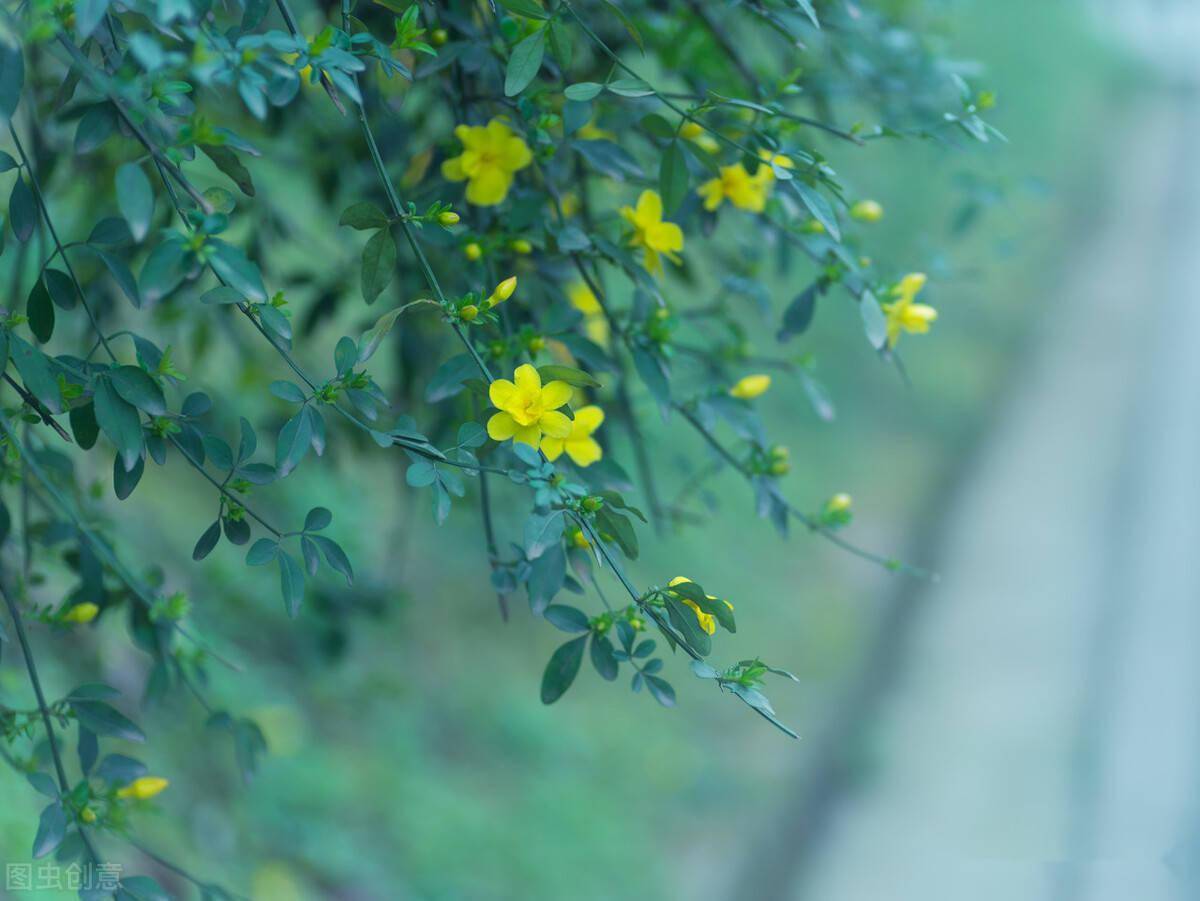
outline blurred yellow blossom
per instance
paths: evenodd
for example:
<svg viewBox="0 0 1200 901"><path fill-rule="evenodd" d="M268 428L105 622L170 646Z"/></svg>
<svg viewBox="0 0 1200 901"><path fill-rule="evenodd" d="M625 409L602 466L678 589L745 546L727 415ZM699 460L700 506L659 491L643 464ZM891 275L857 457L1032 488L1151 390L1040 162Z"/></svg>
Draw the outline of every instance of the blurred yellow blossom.
<svg viewBox="0 0 1200 901"><path fill-rule="evenodd" d="M683 232L677 224L663 221L662 199L658 193L652 190L644 190L639 197L636 209L626 206L621 208L620 213L635 229L630 242L632 247L644 247L644 267L652 274L661 274L663 270L660 256L665 256L678 266L681 261L677 253L683 250L684 244Z"/></svg>
<svg viewBox="0 0 1200 901"><path fill-rule="evenodd" d="M705 210L714 211L727 199L736 207L752 212L761 212L765 207L769 182L761 178L749 174L740 162L733 165L720 167L718 177L705 182L698 188L698 192L704 199ZM760 173L765 167L769 171L768 167L759 166Z"/></svg>
<svg viewBox="0 0 1200 901"><path fill-rule="evenodd" d="M881 304L886 317L888 346L893 348L902 332L921 334L928 332L931 324L937 319L937 311L931 306L914 302L916 297L926 284L927 278L924 273L909 273L892 289L893 302Z"/></svg>
<svg viewBox="0 0 1200 901"><path fill-rule="evenodd" d="M463 154L445 161L442 166L442 175L450 181L468 181L466 196L467 202L480 206L492 206L501 203L507 195L516 172L530 165L532 154L526 142L501 119L493 119L485 126L458 125L454 133L463 146Z"/></svg>
<svg viewBox="0 0 1200 901"><path fill-rule="evenodd" d="M99 609L97 604L89 602L85 602L73 606L63 613L61 617L62 621L79 624L84 624L90 622L97 616Z"/></svg>

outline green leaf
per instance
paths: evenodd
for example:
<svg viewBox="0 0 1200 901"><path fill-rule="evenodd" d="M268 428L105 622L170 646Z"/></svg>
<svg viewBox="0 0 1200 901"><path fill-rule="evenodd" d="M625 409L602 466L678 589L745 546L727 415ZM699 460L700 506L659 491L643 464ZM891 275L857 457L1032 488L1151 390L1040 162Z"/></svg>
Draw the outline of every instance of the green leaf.
<svg viewBox="0 0 1200 901"><path fill-rule="evenodd" d="M606 6L616 14L624 27L643 55L645 54L645 46L642 37L630 18L620 6L612 0L605 0Z"/></svg>
<svg viewBox="0 0 1200 901"><path fill-rule="evenodd" d="M406 471L406 483L412 487L417 488L427 487L436 481L437 472L435 466L429 461L421 460L411 464Z"/></svg>
<svg viewBox="0 0 1200 901"><path fill-rule="evenodd" d="M511 97L519 94L532 83L541 67L545 50L545 31L540 29L515 45L507 63L504 91L506 96Z"/></svg>
<svg viewBox="0 0 1200 901"><path fill-rule="evenodd" d="M19 175L15 181L10 195L9 206L9 221L15 236L20 243L25 243L31 237L37 222L37 209L33 195L23 177Z"/></svg>
<svg viewBox="0 0 1200 901"><path fill-rule="evenodd" d="M224 174L232 180L243 194L250 197L255 196L255 189L250 172L243 164L233 150L226 146L220 145L200 144L199 148L217 167Z"/></svg>
<svg viewBox="0 0 1200 901"><path fill-rule="evenodd" d="M132 469L126 470L123 464L121 455L117 454L114 459L113 471L114 493L119 500L124 500L130 496L136 487L144 473L144 462L142 458L137 459Z"/></svg>
<svg viewBox="0 0 1200 901"><path fill-rule="evenodd" d="M24 67L20 43L10 27L5 29L5 33L0 38L0 123L8 123L18 105L24 82Z"/></svg>
<svg viewBox="0 0 1200 901"><path fill-rule="evenodd" d="M644 676L647 688L658 703L665 707L673 707L677 701L673 687L665 680L660 677L645 673Z"/></svg>
<svg viewBox="0 0 1200 901"><path fill-rule="evenodd" d="M358 344L357 363L364 363L372 357L403 311L402 306L381 315L373 327L361 335Z"/></svg>
<svg viewBox="0 0 1200 901"><path fill-rule="evenodd" d="M687 168L685 156L677 141L673 141L665 150L661 160L659 176L659 187L665 213L669 214L675 212L685 199L689 185L689 172Z"/></svg>
<svg viewBox="0 0 1200 901"><path fill-rule="evenodd" d="M544 618L554 626L564 632L573 633L587 632L590 628L588 616L578 609L567 605L548 605L543 614Z"/></svg>
<svg viewBox="0 0 1200 901"><path fill-rule="evenodd" d="M272 539L261 538L252 545L246 555L245 562L247 566L259 566L267 564L276 558L280 551L278 542Z"/></svg>
<svg viewBox="0 0 1200 901"><path fill-rule="evenodd" d="M349 559L339 544L328 537L313 534L310 539L315 542L321 550L328 564L345 578L349 586L353 583L353 570Z"/></svg>
<svg viewBox="0 0 1200 901"><path fill-rule="evenodd" d="M629 98L639 98L653 95L655 91L651 86L639 78L623 78L605 84L606 89L612 93Z"/></svg>
<svg viewBox="0 0 1200 901"><path fill-rule="evenodd" d="M538 372L544 384L550 381L556 380L565 382L570 385L577 387L587 387L596 388L601 387L601 383L590 374L577 368L556 364L550 364L538 367Z"/></svg>
<svg viewBox="0 0 1200 901"><path fill-rule="evenodd" d="M144 303L152 305L167 296L178 287L187 274L187 251L178 236L173 236L158 244L151 252L143 265L139 278L139 288L141 297Z"/></svg>
<svg viewBox="0 0 1200 901"><path fill-rule="evenodd" d="M568 690L579 672L588 636L582 635L563 644L552 655L544 671L541 687L541 699L544 704L552 704Z"/></svg>
<svg viewBox="0 0 1200 901"><path fill-rule="evenodd" d="M579 102L586 102L592 100L604 90L604 85L594 82L580 82L569 86L564 90L564 94L567 99Z"/></svg>
<svg viewBox="0 0 1200 901"><path fill-rule="evenodd" d="M72 310L76 304L76 295L73 283L68 275L60 270L47 267L42 274L42 279L45 283L48 292L55 305L64 310Z"/></svg>
<svg viewBox="0 0 1200 901"><path fill-rule="evenodd" d="M55 322L55 316L54 305L42 279L38 279L34 284L33 288L27 300L26 313L30 329L36 339L43 344L49 341L53 333Z"/></svg>
<svg viewBox="0 0 1200 901"><path fill-rule="evenodd" d="M833 241L841 242L840 228L832 206L818 190L797 178L793 178L788 182L793 188L814 218L822 224Z"/></svg>
<svg viewBox="0 0 1200 901"><path fill-rule="evenodd" d="M329 526L332 521L332 512L326 508L322 507L314 507L307 513L304 524L304 531L319 531Z"/></svg>
<svg viewBox="0 0 1200 901"><path fill-rule="evenodd" d="M206 558L215 547L220 538L221 532L221 522L219 519L211 524L202 535L194 547L192 557L194 561L200 561Z"/></svg>
<svg viewBox="0 0 1200 901"><path fill-rule="evenodd" d="M286 552L280 551L277 558L280 574L281 593L288 615L294 618L298 613L303 600L305 585L305 576L300 566L294 558Z"/></svg>
<svg viewBox="0 0 1200 901"><path fill-rule="evenodd" d="M887 344L887 322L882 310L873 293L865 289L859 297L859 310L865 334L872 347L881 349Z"/></svg>
<svg viewBox="0 0 1200 901"><path fill-rule="evenodd" d="M143 436L140 418L136 408L121 397L107 378L97 378L93 400L97 423L101 429L118 450L127 471L132 469L141 456L143 448Z"/></svg>
<svg viewBox="0 0 1200 901"><path fill-rule="evenodd" d="M357 230L366 230L386 228L389 224L389 217L373 203L364 201L352 205L344 210L339 220L339 225L348 226Z"/></svg>
<svg viewBox="0 0 1200 901"><path fill-rule="evenodd" d="M11 358L27 389L52 412L61 412L63 408L60 389L47 357L18 336L10 333L9 342Z"/></svg>
<svg viewBox="0 0 1200 901"><path fill-rule="evenodd" d="M110 705L98 700L83 700L71 699L70 705L80 723L100 737L109 736L139 743L145 741L145 735L138 726Z"/></svg>
<svg viewBox="0 0 1200 901"><path fill-rule="evenodd" d="M307 453L311 446L313 434L311 421L305 407L285 423L278 435L276 449L276 467L280 478L285 477L295 468Z"/></svg>
<svg viewBox="0 0 1200 901"><path fill-rule="evenodd" d="M61 845L66 835L67 819L61 801L56 801L44 809L41 814L38 828L32 847L32 857L36 859L43 857L51 853Z"/></svg>
<svg viewBox="0 0 1200 901"><path fill-rule="evenodd" d="M795 0L797 5L808 17L812 22L815 27L820 28L820 23L818 20L817 14L814 8L811 0Z"/></svg>
<svg viewBox="0 0 1200 901"><path fill-rule="evenodd" d="M534 512L527 518L524 528L524 545L527 557L532 560L538 558L546 549L560 541L563 534L565 515L560 509L543 513Z"/></svg>
<svg viewBox="0 0 1200 901"><path fill-rule="evenodd" d="M545 19L549 18L549 14L533 0L498 0L499 4L510 12L529 18L540 19Z"/></svg>
<svg viewBox="0 0 1200 901"><path fill-rule="evenodd" d="M72 432L81 449L90 450L96 442L99 432L99 428L95 418L94 404L89 402L81 405L72 407L69 412L69 420Z"/></svg>
<svg viewBox="0 0 1200 901"><path fill-rule="evenodd" d="M818 280L808 287L793 299L783 314L781 327L776 336L779 342L785 342L797 335L803 334L809 327L813 321L817 299L824 293L826 283L822 280Z"/></svg>
<svg viewBox="0 0 1200 901"><path fill-rule="evenodd" d="M162 416L167 414L167 408L161 388L148 373L136 366L126 365L117 368L109 374L113 387L122 398L139 409L153 416Z"/></svg>
<svg viewBox="0 0 1200 901"><path fill-rule="evenodd" d="M200 297L201 303L213 305L238 304L245 302L242 294L230 287L222 285L209 290Z"/></svg>
<svg viewBox="0 0 1200 901"><path fill-rule="evenodd" d="M248 259L240 249L218 239L210 238L207 243L214 251L209 260L211 266L221 279L240 292L250 301L261 303L267 301L267 293L258 267Z"/></svg>
<svg viewBox="0 0 1200 901"><path fill-rule="evenodd" d="M89 37L103 19L108 8L110 0L77 0L74 7L75 13L75 21L77 33L81 40Z"/></svg>
<svg viewBox="0 0 1200 901"><path fill-rule="evenodd" d="M135 241L140 243L148 232L154 208L154 195L149 181L140 165L136 163L128 163L118 168L115 179L118 207L126 222Z"/></svg>
<svg viewBox="0 0 1200 901"><path fill-rule="evenodd" d="M594 669L607 681L613 681L617 678L619 667L618 662L614 654L614 648L611 641L605 636L599 635L593 635L590 646L590 656Z"/></svg>
<svg viewBox="0 0 1200 901"><path fill-rule="evenodd" d="M397 250L394 239L388 229L381 229L369 240L363 250L361 272L361 289L364 300L370 305L392 280L397 261Z"/></svg>
<svg viewBox="0 0 1200 901"><path fill-rule="evenodd" d="M700 626L695 611L685 605L679 600L673 597L668 597L666 603L667 612L671 623L691 648L701 656L707 656L711 651L711 640L709 636Z"/></svg>

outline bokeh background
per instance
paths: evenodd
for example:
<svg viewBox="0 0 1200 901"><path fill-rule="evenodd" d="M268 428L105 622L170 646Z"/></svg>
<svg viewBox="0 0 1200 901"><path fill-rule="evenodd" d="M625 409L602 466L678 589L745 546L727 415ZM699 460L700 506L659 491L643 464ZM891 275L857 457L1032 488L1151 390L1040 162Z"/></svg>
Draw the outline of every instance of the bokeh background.
<svg viewBox="0 0 1200 901"><path fill-rule="evenodd" d="M284 618L272 573L248 572L227 544L201 567L179 559L198 534L211 494L154 467L135 497L137 520L121 527L146 560L176 561L204 630L246 665L245 675L213 670L213 694L260 720L272 750L249 786L239 780L228 742L206 731L201 709L145 710L146 760L173 783L138 829L182 861L258 899L962 899L1161 899L1200 897L1200 712L1198 680L1200 385L1200 121L1196 98L1198 14L1190 2L965 1L927 4L929 37L979 64L978 80L999 98L991 119L1010 139L966 154L928 143L878 143L838 155L838 167L859 195L878 198L888 210L872 244L885 267L926 270L940 318L931 335L905 341L908 385L870 352L851 304L827 304L806 340L822 347L817 371L838 410L834 422L820 421L795 385L782 381L763 401L774 435L793 449L788 495L810 509L837 490L856 498L849 538L938 572L937 582L887 574L803 533L784 541L752 514L752 497L734 474L712 486L728 516L646 545L632 573L641 582L692 572L737 604L741 631L721 643L728 659L756 653L799 674L801 684L772 691L777 710L803 737L792 743L669 661L680 704L670 711L585 673L553 708L537 700L542 666L560 637L517 604L507 626L497 616L476 517L465 506L436 530L425 498L406 491L401 468L381 455L303 468L297 496L378 525L348 548L360 577L353 592L327 587L296 624ZM112 617L67 668L42 661L52 695L85 670L135 692L145 676ZM40 800L17 775L0 767L0 859L27 860ZM261 194L289 196L286 164L256 168ZM0 693L23 699L25 678L10 654L0 673ZM309 343L330 347L344 324L322 323ZM650 418L652 438L683 440Z"/></svg>

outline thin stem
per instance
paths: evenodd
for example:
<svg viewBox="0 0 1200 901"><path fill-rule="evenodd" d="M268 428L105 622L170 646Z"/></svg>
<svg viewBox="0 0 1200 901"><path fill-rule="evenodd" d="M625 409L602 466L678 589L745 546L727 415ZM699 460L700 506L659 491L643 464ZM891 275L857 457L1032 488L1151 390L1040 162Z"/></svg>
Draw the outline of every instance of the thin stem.
<svg viewBox="0 0 1200 901"><path fill-rule="evenodd" d="M12 596L0 579L0 593L3 597L13 624L21 648L30 682L32 686L46 734L62 796L66 796L71 790L63 763L48 707L38 674L36 665L19 608ZM86 830L80 824L79 833L92 861L100 859Z"/></svg>

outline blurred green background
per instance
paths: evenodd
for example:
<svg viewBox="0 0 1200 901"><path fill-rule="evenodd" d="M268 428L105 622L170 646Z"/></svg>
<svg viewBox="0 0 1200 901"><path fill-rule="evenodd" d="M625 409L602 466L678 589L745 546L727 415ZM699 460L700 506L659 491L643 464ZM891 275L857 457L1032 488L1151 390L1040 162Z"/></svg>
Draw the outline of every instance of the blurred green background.
<svg viewBox="0 0 1200 901"><path fill-rule="evenodd" d="M335 457L326 465L303 468L295 497L380 524L369 541L347 546L359 576L353 592L333 586L293 624L285 619L271 572L248 571L228 544L201 566L175 565L196 605L195 619L246 671L213 670L213 696L260 721L272 750L253 783L240 783L227 739L204 730L204 710L145 712L146 761L173 784L138 830L175 859L258 899L458 899L843 897L810 888L819 864L838 866L837 813L846 796L867 790L889 753L871 730L877 698L908 664L903 642L910 620L941 615L921 600L929 585L882 572L804 533L781 541L754 513L750 490L733 474L712 485L728 515L678 535L644 542L645 557L629 568L638 583L691 573L736 603L741 631L723 641L723 659L755 654L799 674L803 684L774 687L775 708L803 737L791 742L668 660L680 704L670 711L584 671L571 693L551 708L537 700L541 669L561 635L532 619L518 597L507 625L497 615L476 515L464 505L439 530L391 457L359 455L352 467ZM926 143L892 141L836 148L835 163L858 196L877 198L888 212L873 234L872 249L883 266L929 272L928 298L942 313L931 335L902 342L910 386L870 351L851 304L834 295L821 302L815 328L800 341L821 348L816 370L839 411L832 424L816 418L795 381L780 377L763 408L774 438L791 446L794 468L784 488L800 506L813 510L837 490L854 495L856 519L847 536L861 544L940 571L946 514L1011 400L1012 389L1103 207L1122 140L1116 114L1159 88L1159 77L1100 44L1082 5L1041 0L930 4L930 40L945 41L955 58L980 60L980 82L999 96L992 120L1011 140L965 153ZM180 561L213 499L201 485L152 467L134 499L136 542L143 558ZM112 617L66 673L45 655L43 677L53 695L84 670L136 693L144 664L127 656L123 621ZM0 773L0 859L26 860L40 799L6 767ZM10 657L0 671L0 693L25 698L24 675ZM305 343L330 348L345 323L328 322ZM288 173L256 169L268 197ZM246 399L258 416L279 415L267 400ZM652 441L669 433L646 409ZM780 284L781 297L803 285Z"/></svg>

